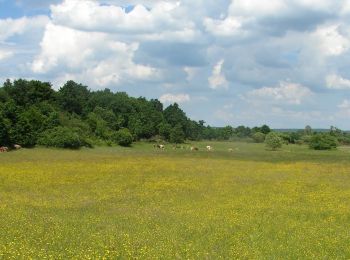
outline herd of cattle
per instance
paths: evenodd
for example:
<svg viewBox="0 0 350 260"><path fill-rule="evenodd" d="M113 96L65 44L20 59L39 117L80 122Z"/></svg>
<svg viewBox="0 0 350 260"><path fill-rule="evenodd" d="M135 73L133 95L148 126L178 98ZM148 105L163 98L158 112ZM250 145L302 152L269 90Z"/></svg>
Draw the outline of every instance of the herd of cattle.
<svg viewBox="0 0 350 260"><path fill-rule="evenodd" d="M173 149L189 149L192 151L199 151L199 148L195 146L181 146L173 145ZM157 148L161 150L165 150L165 145L161 144L154 144L154 148ZM10 149L7 147L3 146L1 147L0 148L0 153L4 152L8 152ZM18 150L22 148L20 145L16 144L13 147L13 149ZM213 147L209 145L207 145L206 148L207 151L212 151L213 149ZM229 152L233 152L233 149L231 148L228 149Z"/></svg>
<svg viewBox="0 0 350 260"><path fill-rule="evenodd" d="M195 146L180 146L174 145L171 147L175 150L176 149L190 149L192 151L199 151L199 148ZM154 144L154 148L160 149L161 150L165 150L165 145L161 144ZM213 151L213 147L209 145L208 144L205 148L205 150L209 151ZM229 152L233 152L233 149L231 148L228 149Z"/></svg>
<svg viewBox="0 0 350 260"><path fill-rule="evenodd" d="M4 152L8 152L10 150L9 147L3 146L1 146L0 149L0 153ZM20 145L16 144L13 146L13 149L18 150L22 148Z"/></svg>

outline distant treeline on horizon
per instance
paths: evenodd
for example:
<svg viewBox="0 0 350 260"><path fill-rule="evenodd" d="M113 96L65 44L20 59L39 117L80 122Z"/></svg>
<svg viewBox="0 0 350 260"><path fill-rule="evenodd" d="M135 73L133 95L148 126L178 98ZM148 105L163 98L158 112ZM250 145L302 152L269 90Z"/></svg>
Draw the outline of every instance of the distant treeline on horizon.
<svg viewBox="0 0 350 260"><path fill-rule="evenodd" d="M305 130L304 128L281 128L283 129L279 128L273 128L272 130L276 132L285 132L289 133L294 132L301 132ZM330 128L326 129L328 128L313 128L312 130L317 133L325 133L330 131ZM350 130L342 130L345 132L350 132Z"/></svg>
<svg viewBox="0 0 350 260"><path fill-rule="evenodd" d="M190 119L176 102L164 108L162 103L157 99L148 100L144 97L134 98L123 92L113 92L108 89L92 91L86 86L69 80L57 91L53 89L51 83L34 80L17 79L13 81L7 80L0 89L0 144L9 146L17 144L27 147L38 145L51 146L67 148L78 148L82 146L105 145L111 145L116 143L122 145L129 145L133 141L146 139L152 141L163 141L175 143L181 143L187 140L228 140L238 138L250 138L254 141L254 134L259 133L265 135L272 130L266 125L251 128L243 126L234 127L230 126L222 127L213 127L206 125L204 120L197 121Z"/></svg>

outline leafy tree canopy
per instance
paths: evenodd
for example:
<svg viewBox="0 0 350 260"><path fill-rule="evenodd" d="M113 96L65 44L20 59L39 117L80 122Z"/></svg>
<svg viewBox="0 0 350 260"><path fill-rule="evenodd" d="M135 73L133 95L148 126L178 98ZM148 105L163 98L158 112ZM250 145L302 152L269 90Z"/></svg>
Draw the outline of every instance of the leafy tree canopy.
<svg viewBox="0 0 350 260"><path fill-rule="evenodd" d="M277 149L282 147L283 141L279 134L274 132L270 132L270 133L266 135L265 141L266 147L272 150L277 150Z"/></svg>

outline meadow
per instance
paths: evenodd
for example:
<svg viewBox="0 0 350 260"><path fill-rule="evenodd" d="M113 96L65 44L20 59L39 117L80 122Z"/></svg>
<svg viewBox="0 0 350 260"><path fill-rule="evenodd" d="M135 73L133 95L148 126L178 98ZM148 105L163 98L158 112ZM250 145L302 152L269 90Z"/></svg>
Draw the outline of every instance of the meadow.
<svg viewBox="0 0 350 260"><path fill-rule="evenodd" d="M205 142L194 144L203 150L197 152L167 147L165 151L154 149L151 143L136 143L132 148L104 147L74 151L38 148L0 154L0 259L153 259L350 259L350 149L344 146L334 151L312 151L305 146L289 145L276 152L266 150L263 144ZM213 145L214 151L208 152L203 149L208 144ZM230 147L234 152L227 152Z"/></svg>

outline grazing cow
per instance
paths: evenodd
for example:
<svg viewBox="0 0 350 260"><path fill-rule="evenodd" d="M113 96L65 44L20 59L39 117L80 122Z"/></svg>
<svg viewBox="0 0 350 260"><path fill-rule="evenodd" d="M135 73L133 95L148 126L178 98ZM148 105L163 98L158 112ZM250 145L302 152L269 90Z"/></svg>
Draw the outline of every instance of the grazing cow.
<svg viewBox="0 0 350 260"><path fill-rule="evenodd" d="M14 147L17 151L18 150L22 148L21 145L15 144Z"/></svg>
<svg viewBox="0 0 350 260"><path fill-rule="evenodd" d="M165 149L165 146L160 144L155 145L157 144L152 145L155 147L153 148L163 149L161 150Z"/></svg>
<svg viewBox="0 0 350 260"><path fill-rule="evenodd" d="M228 149L229 152L233 152L233 149L231 148Z"/></svg>
<svg viewBox="0 0 350 260"><path fill-rule="evenodd" d="M190 149L192 150L190 151L198 151L200 149L197 147L193 147L193 145Z"/></svg>
<svg viewBox="0 0 350 260"><path fill-rule="evenodd" d="M8 147L0 147L0 152L8 152Z"/></svg>
<svg viewBox="0 0 350 260"><path fill-rule="evenodd" d="M212 149L212 147L208 145L209 146L206 146L207 151L211 151Z"/></svg>

